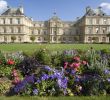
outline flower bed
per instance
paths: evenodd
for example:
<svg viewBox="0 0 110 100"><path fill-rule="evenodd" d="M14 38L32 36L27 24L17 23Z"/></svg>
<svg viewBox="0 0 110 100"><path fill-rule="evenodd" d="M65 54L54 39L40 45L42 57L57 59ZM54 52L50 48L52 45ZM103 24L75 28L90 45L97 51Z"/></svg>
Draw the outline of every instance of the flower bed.
<svg viewBox="0 0 110 100"><path fill-rule="evenodd" d="M105 95L110 94L110 52L106 52L105 50L97 51L95 51L92 47L91 49L87 51L75 50L70 50L62 52L51 52L45 49L39 51L34 53L33 57L24 56L20 53L15 54L17 53L11 54L10 56L4 55L1 51L0 56L0 78L2 78L7 77L11 82L11 86L9 83L10 90L8 87L8 92L6 87L6 92L4 93L1 92L0 94L13 95L27 95L48 96L71 96L84 95L82 96L89 95ZM0 87L2 90L2 84ZM3 83L2 80L1 83Z"/></svg>

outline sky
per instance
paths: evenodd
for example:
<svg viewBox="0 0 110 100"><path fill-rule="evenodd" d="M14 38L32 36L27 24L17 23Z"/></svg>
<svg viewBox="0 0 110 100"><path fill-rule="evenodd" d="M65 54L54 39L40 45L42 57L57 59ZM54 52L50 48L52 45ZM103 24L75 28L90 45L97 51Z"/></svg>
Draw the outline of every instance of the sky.
<svg viewBox="0 0 110 100"><path fill-rule="evenodd" d="M68 21L73 21L78 17L79 17L83 16L85 12L85 8L88 6L89 6L94 9L100 6L101 6L104 11L108 14L110 14L110 0L0 0L0 13L1 13L7 9L7 6L14 7L18 7L22 4L24 8L24 12L26 16L31 17L35 20L37 21L38 20L42 21L47 20L52 17L54 12L56 12L56 15L63 20Z"/></svg>

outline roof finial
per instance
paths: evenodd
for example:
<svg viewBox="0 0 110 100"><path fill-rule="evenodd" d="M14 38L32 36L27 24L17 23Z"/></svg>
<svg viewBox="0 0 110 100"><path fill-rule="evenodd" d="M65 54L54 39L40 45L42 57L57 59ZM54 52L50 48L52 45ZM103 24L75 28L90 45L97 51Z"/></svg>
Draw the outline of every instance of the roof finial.
<svg viewBox="0 0 110 100"><path fill-rule="evenodd" d="M55 8L53 14L55 17L56 15L57 14Z"/></svg>

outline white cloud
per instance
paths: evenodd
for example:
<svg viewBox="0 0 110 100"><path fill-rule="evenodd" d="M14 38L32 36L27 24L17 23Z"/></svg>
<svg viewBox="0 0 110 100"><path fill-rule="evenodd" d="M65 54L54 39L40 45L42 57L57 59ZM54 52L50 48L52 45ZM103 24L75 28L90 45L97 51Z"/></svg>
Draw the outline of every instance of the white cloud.
<svg viewBox="0 0 110 100"><path fill-rule="evenodd" d="M0 0L0 13L1 13L6 9L7 9L8 4L7 3L5 0Z"/></svg>
<svg viewBox="0 0 110 100"><path fill-rule="evenodd" d="M106 13L110 14L110 3L104 2L100 4L100 5Z"/></svg>

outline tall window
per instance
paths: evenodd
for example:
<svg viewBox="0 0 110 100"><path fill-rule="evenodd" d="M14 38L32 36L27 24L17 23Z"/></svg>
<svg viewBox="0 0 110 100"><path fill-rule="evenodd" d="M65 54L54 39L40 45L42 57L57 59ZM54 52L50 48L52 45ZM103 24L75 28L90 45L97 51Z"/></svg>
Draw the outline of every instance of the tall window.
<svg viewBox="0 0 110 100"><path fill-rule="evenodd" d="M17 24L20 24L20 18L17 18L16 21Z"/></svg>
<svg viewBox="0 0 110 100"><path fill-rule="evenodd" d="M92 34L92 28L90 26L88 29L88 34Z"/></svg>
<svg viewBox="0 0 110 100"><path fill-rule="evenodd" d="M38 41L41 41L41 37L38 37Z"/></svg>
<svg viewBox="0 0 110 100"><path fill-rule="evenodd" d="M98 17L96 20L96 24L99 24L99 20L100 21Z"/></svg>
<svg viewBox="0 0 110 100"><path fill-rule="evenodd" d="M102 29L103 33L106 33L106 28L104 28Z"/></svg>
<svg viewBox="0 0 110 100"><path fill-rule="evenodd" d="M89 19L89 24L92 24L92 18Z"/></svg>
<svg viewBox="0 0 110 100"><path fill-rule="evenodd" d="M96 33L99 33L99 29L100 28L96 27Z"/></svg>
<svg viewBox="0 0 110 100"><path fill-rule="evenodd" d="M12 24L12 18L10 18L10 24Z"/></svg>
<svg viewBox="0 0 110 100"><path fill-rule="evenodd" d="M22 28L18 27L18 33L21 33L21 29Z"/></svg>
<svg viewBox="0 0 110 100"><path fill-rule="evenodd" d="M38 34L40 34L40 30L38 30Z"/></svg>
<svg viewBox="0 0 110 100"><path fill-rule="evenodd" d="M103 21L103 24L107 24L107 20L105 18Z"/></svg>
<svg viewBox="0 0 110 100"><path fill-rule="evenodd" d="M2 21L4 25L5 23L5 19L3 17Z"/></svg>

